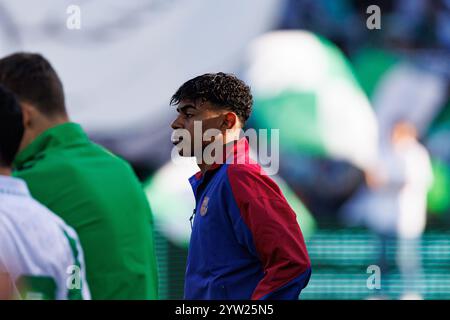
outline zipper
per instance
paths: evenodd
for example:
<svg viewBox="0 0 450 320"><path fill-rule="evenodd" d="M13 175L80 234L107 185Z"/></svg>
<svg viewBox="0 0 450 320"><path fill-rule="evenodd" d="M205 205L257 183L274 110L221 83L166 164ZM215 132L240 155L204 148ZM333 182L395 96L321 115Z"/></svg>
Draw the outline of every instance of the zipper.
<svg viewBox="0 0 450 320"><path fill-rule="evenodd" d="M193 229L193 220L196 213L196 207L195 209L194 207L193 212L189 219L191 225L191 229Z"/></svg>

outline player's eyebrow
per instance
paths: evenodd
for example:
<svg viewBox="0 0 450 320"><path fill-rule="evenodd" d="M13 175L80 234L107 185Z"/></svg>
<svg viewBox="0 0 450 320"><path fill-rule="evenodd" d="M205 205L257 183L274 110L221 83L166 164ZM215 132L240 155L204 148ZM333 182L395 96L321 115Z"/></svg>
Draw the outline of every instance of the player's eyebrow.
<svg viewBox="0 0 450 320"><path fill-rule="evenodd" d="M197 110L197 107L196 109L195 105L190 104L186 104L181 107L177 107L177 112L181 113L185 113L189 110L187 109L192 109Z"/></svg>

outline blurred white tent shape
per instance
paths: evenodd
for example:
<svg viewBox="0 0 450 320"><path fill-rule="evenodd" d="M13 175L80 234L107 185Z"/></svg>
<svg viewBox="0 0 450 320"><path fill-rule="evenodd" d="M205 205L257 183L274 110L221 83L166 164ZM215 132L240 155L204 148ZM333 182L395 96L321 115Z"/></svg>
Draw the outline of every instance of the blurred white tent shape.
<svg viewBox="0 0 450 320"><path fill-rule="evenodd" d="M149 135L170 131L169 124L170 109L168 105L171 96L180 85L191 77L204 73L217 71L236 72L247 43L256 36L272 28L277 19L284 1L274 0L171 0L140 0L120 1L102 0L90 1L46 0L37 1L18 0L0 4L0 57L21 50L40 52L48 58L60 74L65 87L69 112L73 120L79 122L91 133L122 139L125 134L146 128L145 138L140 131L133 138L126 136L127 142L137 143L138 147L124 150L124 154L142 152L141 139L150 139L150 146L156 144ZM81 30L71 30L66 27L67 8L75 3L81 9Z"/></svg>
<svg viewBox="0 0 450 320"><path fill-rule="evenodd" d="M376 156L378 135L376 118L368 100L356 81L347 60L337 47L327 40L307 31L278 31L269 33L258 38L250 46L247 57L248 65L245 78L251 85L255 98L254 123L261 128L279 128L281 140L280 149L288 148L290 152L305 152L345 160L361 168L365 168L371 164Z"/></svg>

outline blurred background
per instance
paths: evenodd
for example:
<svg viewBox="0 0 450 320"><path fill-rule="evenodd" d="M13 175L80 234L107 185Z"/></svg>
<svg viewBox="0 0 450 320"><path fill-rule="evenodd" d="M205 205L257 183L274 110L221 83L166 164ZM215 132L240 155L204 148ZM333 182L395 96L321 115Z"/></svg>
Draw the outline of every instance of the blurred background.
<svg viewBox="0 0 450 320"><path fill-rule="evenodd" d="M311 282L302 294L302 299L449 299L450 293L450 0L394 0L390 1L338 0L134 0L128 1L0 0L0 56L17 51L40 52L50 60L64 82L69 113L73 121L81 123L94 140L131 162L146 189L155 218L161 299L182 299L185 264L190 231L189 217L195 204L187 178L198 170L190 158L177 166L170 161L170 123L175 115L174 107L169 107L170 97L183 82L199 74L222 71L234 73L249 83L253 91L255 102L248 128L280 130L280 171L275 177L296 213L307 243L313 267ZM380 29L369 29L366 23L373 13L365 11L371 4L380 7ZM79 6L81 29L67 28L67 19L72 16L71 5ZM380 267L381 282L379 287L370 270L373 265Z"/></svg>

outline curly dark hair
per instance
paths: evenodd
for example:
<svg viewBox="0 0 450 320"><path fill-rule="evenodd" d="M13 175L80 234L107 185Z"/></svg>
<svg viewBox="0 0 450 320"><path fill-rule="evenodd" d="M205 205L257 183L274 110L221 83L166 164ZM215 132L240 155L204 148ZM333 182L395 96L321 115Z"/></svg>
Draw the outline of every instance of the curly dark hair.
<svg viewBox="0 0 450 320"><path fill-rule="evenodd" d="M220 72L218 73L210 73L198 76L184 83L171 98L170 105L177 105L183 100L190 100L195 101L199 99L207 101L216 106L235 112L244 125L249 117L252 109L253 99L250 87L234 75Z"/></svg>

